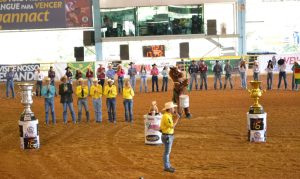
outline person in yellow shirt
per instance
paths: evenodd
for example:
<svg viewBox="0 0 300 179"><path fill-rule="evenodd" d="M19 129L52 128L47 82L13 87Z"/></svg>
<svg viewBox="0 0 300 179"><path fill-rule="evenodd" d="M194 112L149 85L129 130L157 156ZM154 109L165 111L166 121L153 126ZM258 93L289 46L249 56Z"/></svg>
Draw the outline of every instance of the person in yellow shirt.
<svg viewBox="0 0 300 179"><path fill-rule="evenodd" d="M171 167L170 160L170 155L172 146L174 139L174 129L180 117L178 113L176 112L174 108L178 106L173 103L174 102L169 102L165 103L165 108L162 110L165 110L165 112L162 117L160 126L160 130L162 133L162 141L164 145L164 152L163 157L164 167L164 171L173 173L175 172L175 168ZM176 116L174 120L173 121L173 116Z"/></svg>
<svg viewBox="0 0 300 179"><path fill-rule="evenodd" d="M89 92L88 90L88 86L86 86L83 79L81 78L79 78L78 81L78 85L76 89L76 95L78 98L78 122L81 122L82 112L82 106L84 106L86 113L86 118L88 123L89 121L89 113L87 97Z"/></svg>
<svg viewBox="0 0 300 179"><path fill-rule="evenodd" d="M125 83L125 87L123 89L123 100L124 98L123 102L125 111L125 121L128 122L132 123L133 121L133 100L134 92L130 84L130 81L126 81Z"/></svg>
<svg viewBox="0 0 300 179"><path fill-rule="evenodd" d="M95 113L96 122L99 123L103 122L102 121L102 86L98 84L98 80L99 79L95 78L93 79L93 83L90 89L90 94L92 97L93 105Z"/></svg>
<svg viewBox="0 0 300 179"><path fill-rule="evenodd" d="M108 83L104 88L104 94L106 97L106 102L108 114L109 122L114 123L116 123L116 102L117 90L115 85L114 84L114 80L110 79L108 79L107 82Z"/></svg>

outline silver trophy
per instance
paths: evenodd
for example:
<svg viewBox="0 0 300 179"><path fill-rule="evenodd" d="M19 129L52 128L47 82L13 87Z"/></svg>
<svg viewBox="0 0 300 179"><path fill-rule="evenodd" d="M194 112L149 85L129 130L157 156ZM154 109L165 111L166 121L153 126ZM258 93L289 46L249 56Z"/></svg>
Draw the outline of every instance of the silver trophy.
<svg viewBox="0 0 300 179"><path fill-rule="evenodd" d="M21 144L21 148L24 149L38 149L40 145L39 142L38 120L38 119L35 118L34 114L31 110L30 106L34 103L33 102L32 96L36 94L33 91L34 84L26 83L22 83L18 85L21 91L21 92L18 93L21 95L21 102L24 106L24 110L21 115L19 122L20 138Z"/></svg>

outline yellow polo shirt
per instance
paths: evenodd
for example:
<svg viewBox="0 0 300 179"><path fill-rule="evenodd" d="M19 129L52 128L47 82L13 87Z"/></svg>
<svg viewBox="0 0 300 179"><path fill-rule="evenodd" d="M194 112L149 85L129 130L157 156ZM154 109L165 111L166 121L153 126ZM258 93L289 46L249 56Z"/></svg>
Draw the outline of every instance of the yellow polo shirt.
<svg viewBox="0 0 300 179"><path fill-rule="evenodd" d="M82 86L84 87L80 86L77 86L76 89L76 96L79 98L86 98L88 95L88 86ZM82 94L82 88L83 90L83 97Z"/></svg>
<svg viewBox="0 0 300 179"><path fill-rule="evenodd" d="M174 134L174 126L172 114L168 112L165 112L162 117L161 121L160 128L163 134Z"/></svg>
<svg viewBox="0 0 300 179"><path fill-rule="evenodd" d="M117 90L115 85L112 85L111 87L108 85L107 84L104 88L104 95L108 98L115 98L117 95Z"/></svg>
<svg viewBox="0 0 300 179"><path fill-rule="evenodd" d="M133 89L132 88L128 88L124 87L123 90L123 98L126 99L133 99L134 93Z"/></svg>
<svg viewBox="0 0 300 179"><path fill-rule="evenodd" d="M90 89L90 95L93 97L91 98L97 99L102 97L102 86L98 84L96 85L92 85Z"/></svg>

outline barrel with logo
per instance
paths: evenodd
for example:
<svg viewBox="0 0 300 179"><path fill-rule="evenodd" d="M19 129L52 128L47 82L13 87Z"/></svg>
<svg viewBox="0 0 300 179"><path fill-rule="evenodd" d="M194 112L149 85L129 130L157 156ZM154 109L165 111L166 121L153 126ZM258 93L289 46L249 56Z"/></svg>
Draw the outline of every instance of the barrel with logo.
<svg viewBox="0 0 300 179"><path fill-rule="evenodd" d="M179 98L180 107L184 108L188 108L189 106L189 96L187 95L180 95Z"/></svg>
<svg viewBox="0 0 300 179"><path fill-rule="evenodd" d="M155 145L162 144L161 138L160 125L161 120L162 116L163 115L159 114L157 115L144 115L145 127L145 144Z"/></svg>
<svg viewBox="0 0 300 179"><path fill-rule="evenodd" d="M38 124L38 120L33 120L29 121L19 121L19 126L21 147L23 149L37 149L40 147L39 136Z"/></svg>
<svg viewBox="0 0 300 179"><path fill-rule="evenodd" d="M267 126L267 113L263 112L265 113L259 114L251 114L247 113L247 117L248 135L248 140L251 142L266 142Z"/></svg>

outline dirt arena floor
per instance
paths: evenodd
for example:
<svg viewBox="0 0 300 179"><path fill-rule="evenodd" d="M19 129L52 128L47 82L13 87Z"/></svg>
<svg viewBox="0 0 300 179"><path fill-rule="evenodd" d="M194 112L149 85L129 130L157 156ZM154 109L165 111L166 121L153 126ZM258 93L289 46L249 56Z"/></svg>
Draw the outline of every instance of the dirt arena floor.
<svg viewBox="0 0 300 179"><path fill-rule="evenodd" d="M267 113L267 143L248 143L247 138L246 113L253 102L247 91L241 90L239 77L234 77L235 83L234 90L213 90L212 78L209 79L209 91L190 91L190 105L193 116L191 120L181 119L175 131L175 140L171 155L171 162L177 171L173 174L164 172L162 159L163 149L162 145L155 146L145 145L144 140L144 121L143 116L147 111L152 100L156 100L160 109L164 107L164 103L171 100L171 89L167 92L143 93L136 93L134 100L134 121L132 125L124 122L124 113L121 96L117 97L117 124L111 124L107 122L106 106L103 104L103 124L95 123L93 112L90 123L84 122L74 125L70 122L70 114L68 114L69 123L64 126L62 118L62 107L59 101L59 97L55 98L55 107L57 118L57 124L48 126L44 125L44 102L43 98L34 97L34 103L32 109L40 123L40 142L41 146L39 150L23 151L20 147L18 121L23 108L20 102L20 97L14 100L5 98L4 83L1 84L0 121L0 178L141 178L234 178L300 178L300 92L291 91L290 75L288 75L289 85L289 90L274 90L265 92L260 102L264 107ZM92 112L92 103L89 99L89 107ZM276 86L278 76L275 76L274 86ZM76 113L78 105L74 103ZM266 81L264 76L262 81Z"/></svg>

